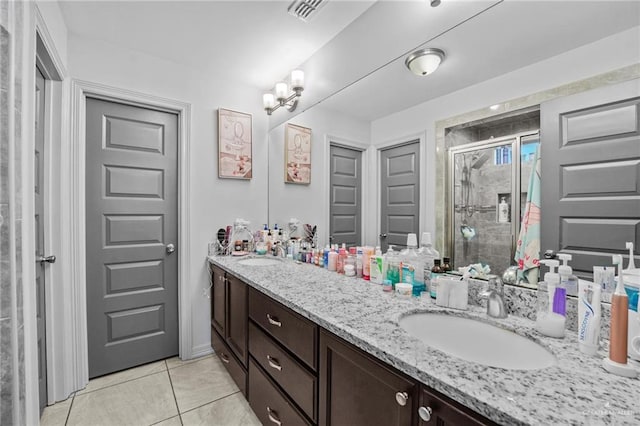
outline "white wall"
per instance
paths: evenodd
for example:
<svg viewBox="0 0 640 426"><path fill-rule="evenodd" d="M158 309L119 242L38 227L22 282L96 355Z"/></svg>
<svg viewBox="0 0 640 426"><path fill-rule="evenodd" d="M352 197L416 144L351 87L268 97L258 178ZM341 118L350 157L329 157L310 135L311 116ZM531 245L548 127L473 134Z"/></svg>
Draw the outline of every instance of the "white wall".
<svg viewBox="0 0 640 426"><path fill-rule="evenodd" d="M427 102L423 103L372 122L371 129L372 145L379 145L394 140L401 140L405 135L426 134L425 154L421 168L425 173L420 198L425 197L426 207L422 214L421 223L425 224L421 232L428 231L436 236L435 214L436 122L440 120L546 90L640 62L640 26L628 30L548 59ZM375 214L367 217L370 222L370 238L375 238ZM369 194L369 198L376 198L378 189L374 187ZM371 164L372 170L376 170L375 162Z"/></svg>
<svg viewBox="0 0 640 426"><path fill-rule="evenodd" d="M284 184L284 161L285 123L278 126L269 132L269 218L271 227L276 223L280 226L286 225L290 218L298 218L301 222L318 226L318 237L321 244L328 244L328 174L329 170L328 149L330 141L367 147L370 140L370 123L328 110L319 105L295 117L290 123L312 129L311 180L310 185ZM367 183L368 176L363 176L363 185ZM277 111L273 114L286 114L286 111Z"/></svg>
<svg viewBox="0 0 640 426"><path fill-rule="evenodd" d="M69 58L71 77L83 80L190 103L192 107L191 130L190 181L191 185L190 204L183 212L189 216L191 230L190 261L187 266L191 278L187 284L191 298L192 340L192 353L197 354L210 350L210 302L202 293L208 286L206 266L207 245L214 237L218 229L232 223L237 216L251 221L252 225L265 223L267 215L267 116L261 108L261 91L234 82L212 79L209 73L134 51L124 49L105 43L76 37L72 35L69 39ZM219 107L232 109L253 114L253 179L246 181L217 178L217 111Z"/></svg>

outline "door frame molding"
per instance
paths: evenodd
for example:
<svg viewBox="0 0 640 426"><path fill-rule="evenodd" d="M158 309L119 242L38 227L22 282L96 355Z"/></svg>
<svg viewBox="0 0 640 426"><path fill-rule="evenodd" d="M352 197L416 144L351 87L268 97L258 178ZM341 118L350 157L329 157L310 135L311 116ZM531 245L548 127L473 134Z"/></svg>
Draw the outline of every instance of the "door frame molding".
<svg viewBox="0 0 640 426"><path fill-rule="evenodd" d="M324 196L323 205L324 229L321 241L325 241L329 242L330 228L330 207L329 205L331 192L330 177L331 162L330 149L332 145L359 151L361 152L361 192L360 196L361 232L361 245L365 246L367 225L364 212L369 210L364 206L368 198L363 195L369 190L368 177L369 170L367 158L367 154L371 147L367 144L360 142L347 139L329 134L325 134L325 143L324 156L327 169L324 180Z"/></svg>
<svg viewBox="0 0 640 426"><path fill-rule="evenodd" d="M178 114L178 307L179 329L179 356L183 359L189 359L192 355L192 338L191 307L188 286L190 275L188 266L190 237L189 199L190 187L189 171L190 161L191 104L183 102L78 79L72 79L71 84L71 137L70 160L73 167L62 170L63 180L70 182L71 195L68 200L70 213L71 237L70 263L71 267L71 292L70 309L72 318L68 332L71 337L72 355L75 361L73 372L66 372L67 377L73 373L74 389L82 389L89 382L86 298L86 208L85 204L86 136L86 98L89 97Z"/></svg>
<svg viewBox="0 0 640 426"><path fill-rule="evenodd" d="M426 210L426 189L429 183L428 175L426 173L426 130L424 131L381 142L374 145L375 153L375 164L372 179L375 179L375 193L370 199L375 200L374 228L376 231L373 236L378 246L381 223L381 151L408 145L417 140L419 144L419 164L420 168L419 173L420 194L419 209L419 229L417 238L420 239L421 233L425 231L425 226L426 220L423 214Z"/></svg>

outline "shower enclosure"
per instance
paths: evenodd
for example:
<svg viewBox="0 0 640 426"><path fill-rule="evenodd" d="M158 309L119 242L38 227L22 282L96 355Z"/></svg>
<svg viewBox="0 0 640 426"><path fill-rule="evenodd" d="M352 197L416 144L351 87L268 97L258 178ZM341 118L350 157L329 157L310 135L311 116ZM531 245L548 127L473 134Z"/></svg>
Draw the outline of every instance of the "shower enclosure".
<svg viewBox="0 0 640 426"><path fill-rule="evenodd" d="M449 148L448 180L450 193L448 194L449 252L456 268L478 263L489 264L492 274L501 274L506 268L515 263L513 259L527 196L527 192L535 151L539 143L539 131L496 138Z"/></svg>

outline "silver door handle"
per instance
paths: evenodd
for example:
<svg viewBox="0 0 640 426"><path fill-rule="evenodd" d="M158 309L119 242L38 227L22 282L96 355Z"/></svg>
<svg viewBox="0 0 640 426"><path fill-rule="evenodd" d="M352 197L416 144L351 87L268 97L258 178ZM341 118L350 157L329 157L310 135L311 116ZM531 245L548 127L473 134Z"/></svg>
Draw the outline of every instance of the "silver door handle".
<svg viewBox="0 0 640 426"><path fill-rule="evenodd" d="M277 359L274 358L269 355L267 355L267 359L269 366L279 371L281 371L282 370L282 366L278 363Z"/></svg>
<svg viewBox="0 0 640 426"><path fill-rule="evenodd" d="M379 234L379 237L382 238L386 238L387 236L387 234L386 233L383 233Z"/></svg>
<svg viewBox="0 0 640 426"><path fill-rule="evenodd" d="M39 256L37 260L38 262L43 263L43 262L50 263L55 263L56 259L56 256L54 255L50 255L52 256Z"/></svg>
<svg viewBox="0 0 640 426"><path fill-rule="evenodd" d="M174 244L168 244L166 247L166 252L169 254L173 253L175 251L175 247Z"/></svg>
<svg viewBox="0 0 640 426"><path fill-rule="evenodd" d="M421 419L425 422L429 422L433 413L433 411L431 407L425 407L421 406L418 410L418 413Z"/></svg>
<svg viewBox="0 0 640 426"><path fill-rule="evenodd" d="M277 413L268 406L266 407L267 409L268 417L271 422L279 426L280 426L283 424L277 415Z"/></svg>
<svg viewBox="0 0 640 426"><path fill-rule="evenodd" d="M334 236L333 235L329 235L329 241L333 241L334 240Z"/></svg>

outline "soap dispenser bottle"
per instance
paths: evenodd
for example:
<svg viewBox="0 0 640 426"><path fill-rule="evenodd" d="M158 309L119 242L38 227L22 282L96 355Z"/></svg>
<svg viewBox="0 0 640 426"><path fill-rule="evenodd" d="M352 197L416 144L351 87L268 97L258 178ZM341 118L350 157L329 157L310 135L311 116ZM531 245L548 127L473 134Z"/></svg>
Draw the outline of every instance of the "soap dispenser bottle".
<svg viewBox="0 0 640 426"><path fill-rule="evenodd" d="M612 256L614 265L618 265L618 279L616 289L612 297L611 304L610 340L609 357L603 359L603 367L608 371L614 374L626 377L635 378L637 374L636 370L627 364L627 351L628 337L627 333L628 325L628 297L624 288L622 268L622 256L618 254Z"/></svg>
<svg viewBox="0 0 640 426"><path fill-rule="evenodd" d="M500 201L498 205L498 222L502 223L506 223L509 222L509 205L507 202L505 196L501 197Z"/></svg>
<svg viewBox="0 0 640 426"><path fill-rule="evenodd" d="M558 267L558 272L560 276L561 282L566 290L567 294L574 296L577 296L578 292L578 277L572 274L572 268L568 265L568 261L572 260L572 255L564 253L560 253L556 256L562 260L563 264Z"/></svg>
<svg viewBox="0 0 640 426"><path fill-rule="evenodd" d="M566 290L562 285L559 274L554 271L559 264L558 260L548 259L539 261L547 266L551 269L544 276L544 281L540 282L539 285L536 321L536 328L542 334L550 337L563 338L565 333L566 311Z"/></svg>

